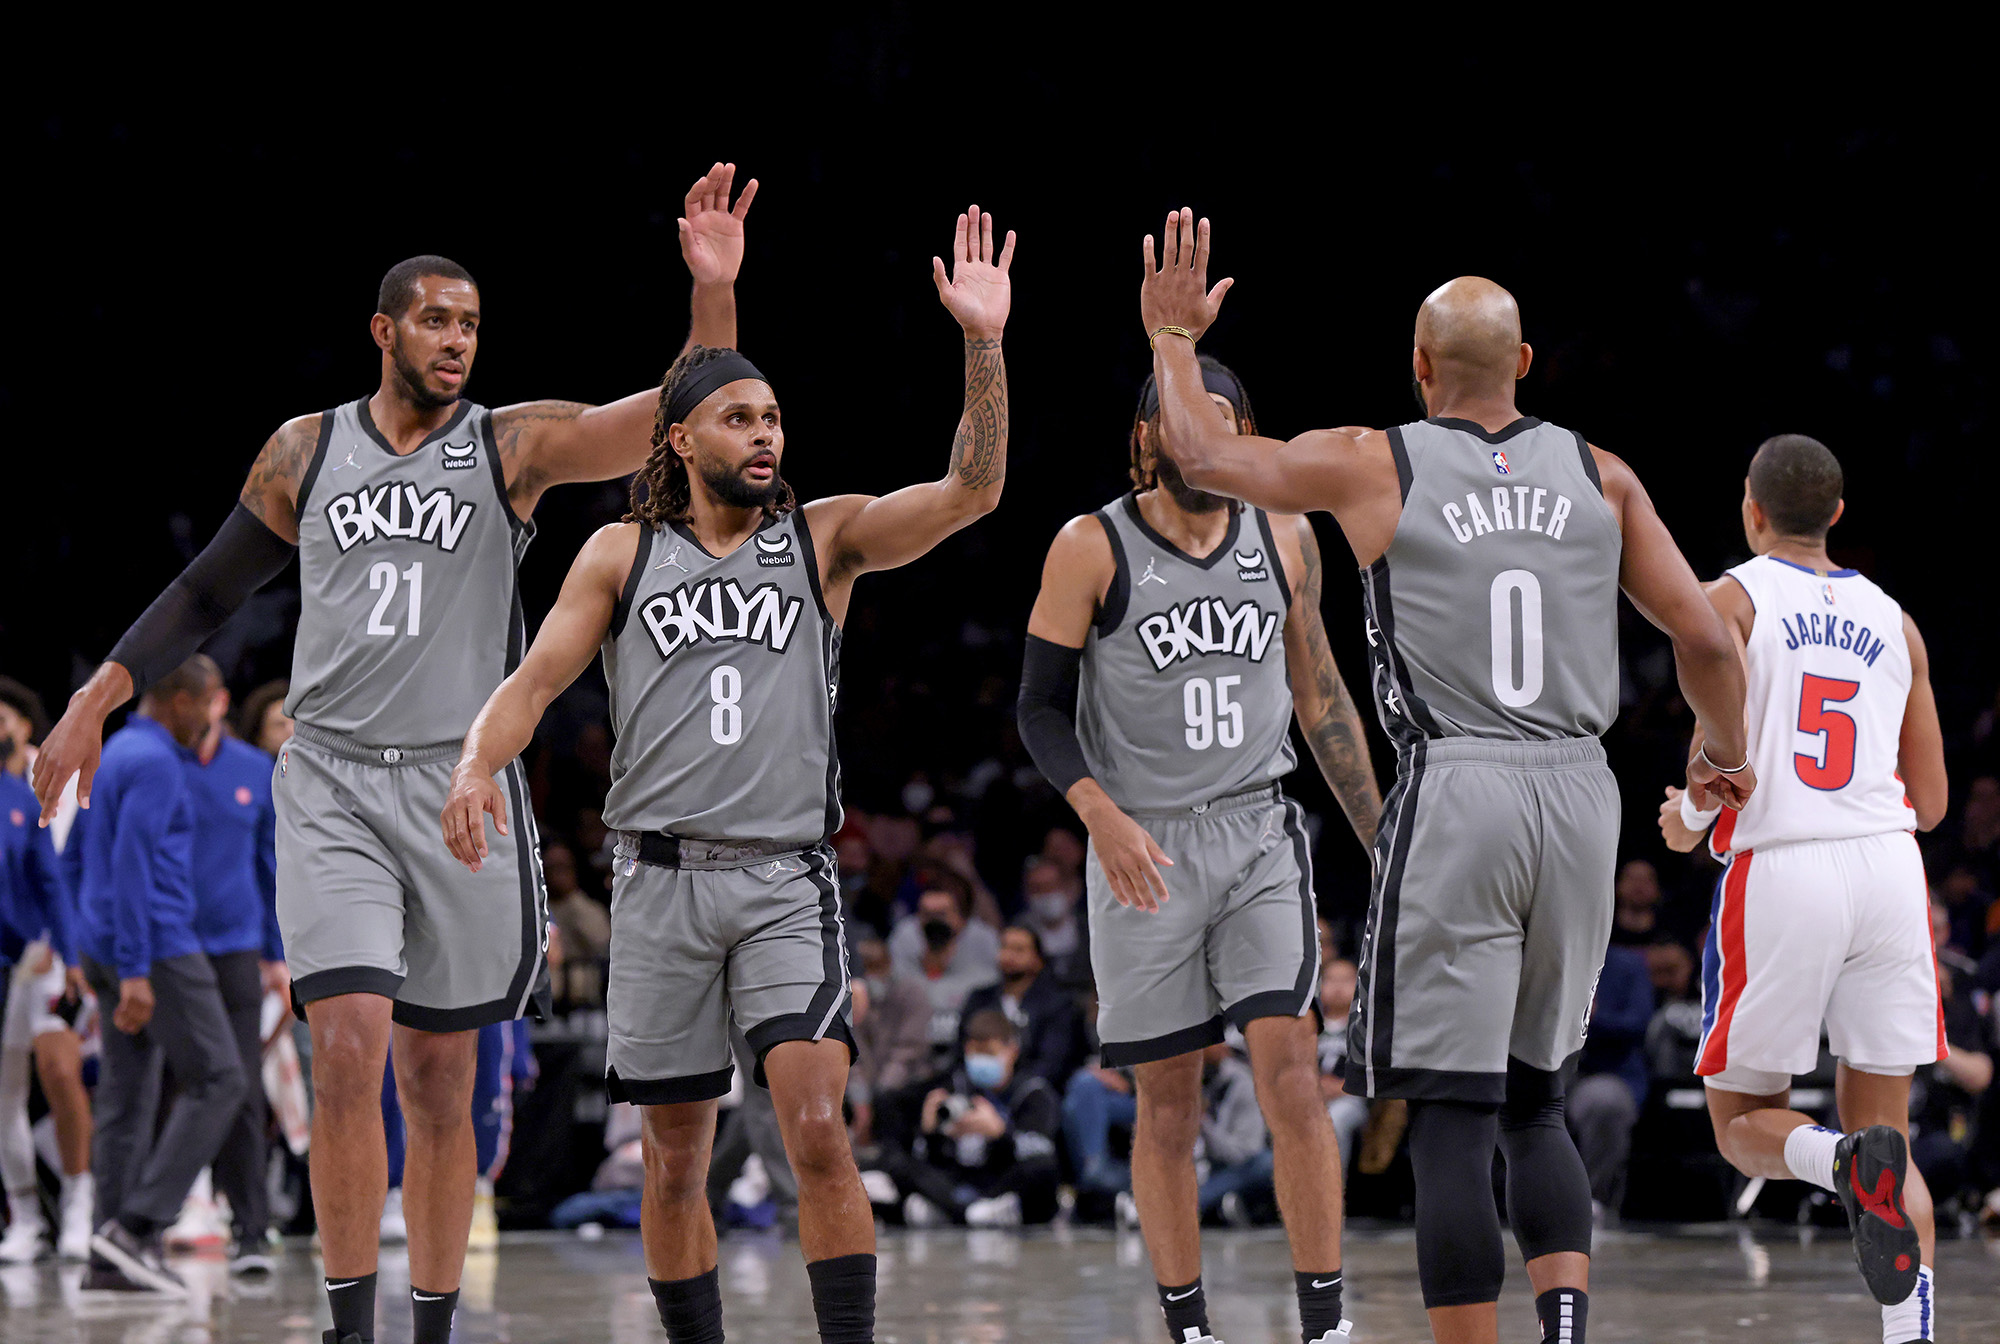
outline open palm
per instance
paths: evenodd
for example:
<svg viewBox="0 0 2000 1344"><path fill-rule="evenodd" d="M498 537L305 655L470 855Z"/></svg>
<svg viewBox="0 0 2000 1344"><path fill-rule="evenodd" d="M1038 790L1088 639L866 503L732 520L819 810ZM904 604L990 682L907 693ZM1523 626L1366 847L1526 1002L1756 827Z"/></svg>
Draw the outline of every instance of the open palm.
<svg viewBox="0 0 2000 1344"><path fill-rule="evenodd" d="M736 165L718 162L691 187L684 201L684 215L679 221L679 236L682 254L696 285L726 284L735 282L743 260L745 243L744 221L759 184L755 178L748 180L732 209L730 198Z"/></svg>
<svg viewBox="0 0 2000 1344"><path fill-rule="evenodd" d="M1009 231L995 260L993 220L975 204L958 217L949 274L944 259L933 257L934 279L942 302L962 326L968 338L999 340L1009 314L1011 303L1010 268L1015 246L1015 234Z"/></svg>

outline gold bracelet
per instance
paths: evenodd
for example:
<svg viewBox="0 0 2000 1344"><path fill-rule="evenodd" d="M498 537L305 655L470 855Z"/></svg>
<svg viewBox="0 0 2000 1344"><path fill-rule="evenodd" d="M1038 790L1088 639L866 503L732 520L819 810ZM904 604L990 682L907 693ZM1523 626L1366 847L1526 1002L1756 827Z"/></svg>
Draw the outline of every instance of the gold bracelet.
<svg viewBox="0 0 2000 1344"><path fill-rule="evenodd" d="M1192 347L1196 342L1195 334L1183 327L1174 325L1166 325L1156 328L1149 339L1149 344L1156 350L1158 336L1162 334L1176 335L1188 339Z"/></svg>

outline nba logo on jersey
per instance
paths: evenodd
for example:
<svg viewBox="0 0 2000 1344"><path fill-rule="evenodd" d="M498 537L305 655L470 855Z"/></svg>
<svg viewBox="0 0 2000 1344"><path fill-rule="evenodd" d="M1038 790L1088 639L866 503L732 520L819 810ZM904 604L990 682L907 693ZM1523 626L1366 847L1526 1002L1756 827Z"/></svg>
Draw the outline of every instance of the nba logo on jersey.
<svg viewBox="0 0 2000 1344"><path fill-rule="evenodd" d="M1491 456L1498 474L1504 476L1509 475L1510 471L1505 453L1496 449Z"/></svg>
<svg viewBox="0 0 2000 1344"><path fill-rule="evenodd" d="M1827 605L1835 605L1836 601L1834 591L1830 582L1822 583L1822 593L1824 600Z"/></svg>

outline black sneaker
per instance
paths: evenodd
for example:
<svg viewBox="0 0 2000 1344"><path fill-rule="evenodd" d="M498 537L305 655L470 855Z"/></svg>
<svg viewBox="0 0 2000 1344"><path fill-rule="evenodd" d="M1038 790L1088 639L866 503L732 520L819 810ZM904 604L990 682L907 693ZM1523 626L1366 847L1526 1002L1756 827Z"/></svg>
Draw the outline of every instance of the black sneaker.
<svg viewBox="0 0 2000 1344"><path fill-rule="evenodd" d="M187 1286L165 1263L158 1237L140 1239L116 1220L107 1221L92 1238L91 1248L141 1289L176 1297L187 1297Z"/></svg>
<svg viewBox="0 0 2000 1344"><path fill-rule="evenodd" d="M1917 1232L1905 1206L1904 1191L1907 1178L1908 1146L1902 1135L1892 1127L1876 1125L1843 1136L1837 1143L1833 1166L1835 1191L1849 1218L1859 1268L1872 1295L1883 1305L1894 1305L1907 1300L1918 1284L1920 1249Z"/></svg>
<svg viewBox="0 0 2000 1344"><path fill-rule="evenodd" d="M259 1277L271 1275L275 1270L275 1260L265 1251L262 1239L238 1238L231 1243L227 1253L228 1272L234 1277Z"/></svg>
<svg viewBox="0 0 2000 1344"><path fill-rule="evenodd" d="M322 1344L365 1344L361 1337L355 1334L339 1335L332 1329L327 1329L322 1335Z"/></svg>

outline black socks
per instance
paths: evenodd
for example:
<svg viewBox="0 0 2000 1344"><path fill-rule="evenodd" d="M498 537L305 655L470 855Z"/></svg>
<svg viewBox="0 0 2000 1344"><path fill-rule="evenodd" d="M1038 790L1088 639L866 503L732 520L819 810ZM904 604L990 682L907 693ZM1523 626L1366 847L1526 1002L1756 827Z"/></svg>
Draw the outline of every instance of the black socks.
<svg viewBox="0 0 2000 1344"><path fill-rule="evenodd" d="M334 1337L358 1336L365 1344L371 1344L374 1339L374 1326L377 1274L372 1272L366 1275L343 1279L326 1279L324 1285L332 1314Z"/></svg>
<svg viewBox="0 0 2000 1344"><path fill-rule="evenodd" d="M806 1264L820 1337L823 1344L873 1344L876 1297L877 1256L863 1253L823 1259Z"/></svg>
<svg viewBox="0 0 2000 1344"><path fill-rule="evenodd" d="M722 1309L717 1268L713 1267L704 1273L691 1278L673 1281L648 1280L670 1344L723 1344Z"/></svg>
<svg viewBox="0 0 2000 1344"><path fill-rule="evenodd" d="M1313 1344L1325 1334L1338 1328L1342 1319L1342 1273L1337 1269L1320 1273L1295 1272L1295 1284L1299 1306L1304 1344Z"/></svg>
<svg viewBox="0 0 2000 1344"><path fill-rule="evenodd" d="M450 1344L452 1318L459 1298L459 1290L442 1293L434 1293L413 1286L411 1290L413 1321L412 1344Z"/></svg>
<svg viewBox="0 0 2000 1344"><path fill-rule="evenodd" d="M1543 1344L1584 1344L1588 1302L1588 1294L1582 1290L1571 1288L1556 1288L1536 1296L1536 1312L1541 1327Z"/></svg>
<svg viewBox="0 0 2000 1344"><path fill-rule="evenodd" d="M1170 1337L1174 1344L1184 1344L1189 1328L1195 1329L1198 1337L1208 1332L1205 1295L1201 1280L1198 1276L1191 1284L1174 1287L1163 1284L1156 1284Z"/></svg>

